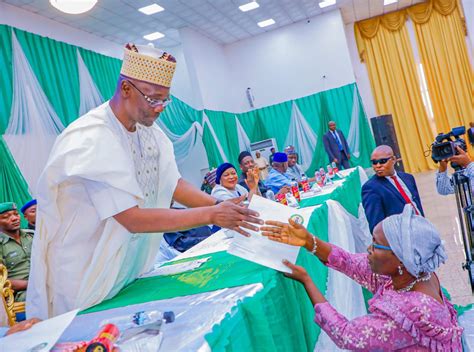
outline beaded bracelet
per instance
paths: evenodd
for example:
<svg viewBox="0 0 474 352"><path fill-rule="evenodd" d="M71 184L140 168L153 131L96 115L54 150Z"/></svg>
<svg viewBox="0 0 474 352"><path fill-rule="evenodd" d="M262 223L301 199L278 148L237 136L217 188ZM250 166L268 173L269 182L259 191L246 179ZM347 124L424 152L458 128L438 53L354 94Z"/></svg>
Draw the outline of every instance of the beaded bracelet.
<svg viewBox="0 0 474 352"><path fill-rule="evenodd" d="M317 250L317 242L315 236L312 236L313 242L313 247L311 251L312 254L315 255Z"/></svg>

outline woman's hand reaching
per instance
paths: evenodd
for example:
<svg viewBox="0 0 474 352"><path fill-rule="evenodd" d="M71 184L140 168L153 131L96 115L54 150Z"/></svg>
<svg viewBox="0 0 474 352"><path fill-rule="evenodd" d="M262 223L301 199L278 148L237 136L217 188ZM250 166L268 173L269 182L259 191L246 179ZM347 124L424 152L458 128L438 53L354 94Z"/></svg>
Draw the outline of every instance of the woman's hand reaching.
<svg viewBox="0 0 474 352"><path fill-rule="evenodd" d="M297 223L291 219L289 219L289 223L287 224L281 222L269 220L264 223L271 226L264 226L260 227L263 236L265 236L274 241L296 246L305 246L312 235L307 231L305 227Z"/></svg>

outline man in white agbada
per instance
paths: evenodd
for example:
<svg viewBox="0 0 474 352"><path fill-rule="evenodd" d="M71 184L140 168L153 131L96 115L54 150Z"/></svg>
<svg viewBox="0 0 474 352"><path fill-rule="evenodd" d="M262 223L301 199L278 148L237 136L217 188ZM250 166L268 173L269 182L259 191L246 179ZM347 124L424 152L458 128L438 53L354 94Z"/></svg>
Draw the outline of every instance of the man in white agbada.
<svg viewBox="0 0 474 352"><path fill-rule="evenodd" d="M152 267L163 232L213 224L243 232L241 227L256 229L251 223L260 223L256 213L239 205L241 198L217 204L216 199L198 190L182 179L176 166L172 143L154 122L169 102L169 92L176 61L171 55L150 47L126 45L123 64L115 93L111 100L94 109L71 124L57 139L38 185L38 207L36 229L31 258L31 271L27 293L27 316L45 319L78 308L87 308L115 295L122 288ZM193 209L181 210L169 209L172 199Z"/></svg>

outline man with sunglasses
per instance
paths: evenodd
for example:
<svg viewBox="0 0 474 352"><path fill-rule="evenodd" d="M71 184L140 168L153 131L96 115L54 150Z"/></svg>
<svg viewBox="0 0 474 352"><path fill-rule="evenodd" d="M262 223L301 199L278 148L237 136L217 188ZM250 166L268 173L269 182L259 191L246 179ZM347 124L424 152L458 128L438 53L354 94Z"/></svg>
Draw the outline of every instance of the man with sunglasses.
<svg viewBox="0 0 474 352"><path fill-rule="evenodd" d="M32 268L27 291L27 313L29 317L49 318L76 308L87 308L115 295L125 286L153 267L163 233L213 224L245 233L242 228L259 229L249 223L262 223L255 212L240 205L244 198L218 203L215 198L197 189L181 178L174 157L173 144L155 122L170 102L170 87L176 64L174 57L167 53L148 46L136 46L126 45L122 67L114 95L111 99L70 124L57 139L39 182L37 198L39 207L32 253ZM173 200L193 209L178 210L169 208Z"/></svg>
<svg viewBox="0 0 474 352"><path fill-rule="evenodd" d="M375 175L362 186L362 202L371 232L378 223L389 216L402 213L405 205L410 203L414 208L416 213L424 216L422 205L414 177L407 173L395 171L396 158L391 147L386 145L382 145L375 148L371 156L372 165Z"/></svg>

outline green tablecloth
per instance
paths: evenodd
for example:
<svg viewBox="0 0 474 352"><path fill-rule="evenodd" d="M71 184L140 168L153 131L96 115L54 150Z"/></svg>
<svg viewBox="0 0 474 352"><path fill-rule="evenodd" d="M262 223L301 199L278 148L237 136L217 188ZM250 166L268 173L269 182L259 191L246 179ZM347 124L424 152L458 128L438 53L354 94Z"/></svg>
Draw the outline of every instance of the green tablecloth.
<svg viewBox="0 0 474 352"><path fill-rule="evenodd" d="M305 208L311 206L315 206L321 204L330 199L337 201L351 214L357 217L359 204L361 203L361 187L359 170L358 168L346 177L343 184L330 193L301 200L300 205L301 208Z"/></svg>
<svg viewBox="0 0 474 352"><path fill-rule="evenodd" d="M218 324L214 326L212 332L205 336L213 351L313 351L320 329L313 321L314 311L302 285L285 277L282 273L222 252L205 255L211 259L194 271L175 275L139 279L118 293L115 297L85 311L81 314L156 300L193 294L253 283L262 283L264 288L253 297L246 299L239 304ZM356 215L360 199L360 188L359 173L356 169L346 180L343 185L331 193L331 198L339 201L347 210ZM297 263L305 267L322 292L326 292L327 275L328 269L305 250L301 248ZM313 212L307 229L325 241L328 237L328 207L324 204Z"/></svg>

